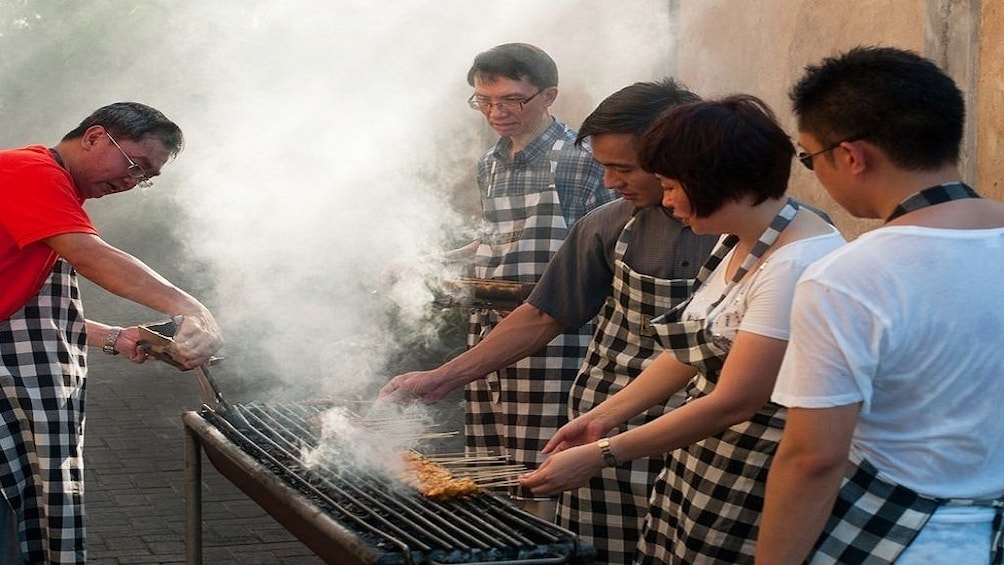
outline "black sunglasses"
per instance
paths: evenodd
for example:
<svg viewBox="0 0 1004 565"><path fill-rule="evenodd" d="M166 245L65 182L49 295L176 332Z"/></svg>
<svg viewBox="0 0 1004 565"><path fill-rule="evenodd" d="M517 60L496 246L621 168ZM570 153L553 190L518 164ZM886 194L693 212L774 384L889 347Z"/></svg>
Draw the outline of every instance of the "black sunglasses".
<svg viewBox="0 0 1004 565"><path fill-rule="evenodd" d="M843 139L833 144L813 153L801 152L797 152L797 157L801 164L809 170L814 171L814 164L813 159L814 157L835 149L844 143L856 141L860 140L870 135L871 132L867 133L856 135Z"/></svg>

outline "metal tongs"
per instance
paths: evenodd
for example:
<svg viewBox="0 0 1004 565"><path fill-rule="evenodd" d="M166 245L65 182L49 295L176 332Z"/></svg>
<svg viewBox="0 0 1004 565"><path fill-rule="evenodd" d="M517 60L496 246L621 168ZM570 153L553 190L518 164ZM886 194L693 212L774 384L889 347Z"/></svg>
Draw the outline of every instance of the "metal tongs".
<svg viewBox="0 0 1004 565"><path fill-rule="evenodd" d="M182 371L193 371L203 392L204 402L206 406L218 412L225 412L229 410L229 406L211 376L208 367L221 361L222 357L211 357L207 363L198 367L190 368L184 366L178 353L177 345L173 338L179 324L173 319L165 322L151 324L139 325L140 338L139 345L147 354L156 359L172 365Z"/></svg>

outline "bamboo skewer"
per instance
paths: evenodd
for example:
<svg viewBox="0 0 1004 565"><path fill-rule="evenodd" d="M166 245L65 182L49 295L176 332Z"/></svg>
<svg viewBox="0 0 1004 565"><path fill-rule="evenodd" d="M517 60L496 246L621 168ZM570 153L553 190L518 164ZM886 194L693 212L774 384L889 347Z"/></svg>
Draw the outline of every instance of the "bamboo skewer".
<svg viewBox="0 0 1004 565"><path fill-rule="evenodd" d="M478 486L484 488L493 488L513 486L517 486L519 482L517 478L512 478L514 479L502 480L485 483L478 483Z"/></svg>

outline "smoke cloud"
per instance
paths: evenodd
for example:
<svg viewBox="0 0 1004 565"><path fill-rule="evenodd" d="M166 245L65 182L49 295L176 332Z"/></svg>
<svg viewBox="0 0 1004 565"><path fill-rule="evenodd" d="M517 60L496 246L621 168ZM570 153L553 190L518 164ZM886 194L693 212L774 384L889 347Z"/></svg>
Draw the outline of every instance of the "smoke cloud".
<svg viewBox="0 0 1004 565"><path fill-rule="evenodd" d="M444 0L232 1L167 0L127 3L110 0L0 2L0 107L6 126L0 137L6 147L55 142L96 107L118 100L136 99L161 109L184 128L187 146L151 188L87 204L106 240L134 254L211 306L228 338L221 380L259 394L345 396L369 394L395 370L413 369L427 360L415 351L436 351L454 317L431 310L425 285L411 277L395 288L385 278L389 265L464 244L478 214L473 174L476 157L495 140L480 114L467 108L466 72L475 54L496 44L515 41L534 43L549 52L559 65L560 94L553 113L574 127L606 95L632 82L662 78L672 67L669 3L662 1L609 2L602 0ZM164 316L124 305L93 288L84 290L89 316L118 323L152 322Z"/></svg>

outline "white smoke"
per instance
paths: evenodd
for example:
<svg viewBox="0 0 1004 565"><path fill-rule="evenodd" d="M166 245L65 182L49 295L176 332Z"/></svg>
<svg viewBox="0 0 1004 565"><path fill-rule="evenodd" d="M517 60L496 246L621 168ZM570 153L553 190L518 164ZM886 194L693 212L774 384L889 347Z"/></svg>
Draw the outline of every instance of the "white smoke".
<svg viewBox="0 0 1004 565"><path fill-rule="evenodd" d="M477 214L473 174L476 157L494 140L481 115L467 108L466 72L475 54L497 44L516 41L534 43L550 53L559 65L560 94L553 113L574 127L606 95L632 82L662 78L673 66L667 1L610 2L605 0L386 0L284 0L162 0L132 3L98 0L74 7L68 17L41 0L0 4L0 45L9 56L0 76L0 107L6 118L26 114L22 135L45 135L6 144L53 143L93 109L116 100L138 99L162 110L185 129L186 149L148 192L117 196L88 206L105 234L174 280L195 281L193 292L214 310L228 339L225 366L265 387L318 395L360 393L387 379L386 358L401 347L437 339L437 317L426 307L431 296L415 281L394 289L381 276L394 260L414 258L464 242L465 229ZM154 238L139 235L143 223L158 225L178 247L144 254ZM32 73L37 74L38 94L15 89Z"/></svg>

